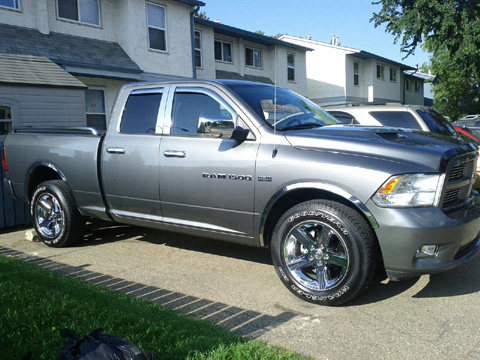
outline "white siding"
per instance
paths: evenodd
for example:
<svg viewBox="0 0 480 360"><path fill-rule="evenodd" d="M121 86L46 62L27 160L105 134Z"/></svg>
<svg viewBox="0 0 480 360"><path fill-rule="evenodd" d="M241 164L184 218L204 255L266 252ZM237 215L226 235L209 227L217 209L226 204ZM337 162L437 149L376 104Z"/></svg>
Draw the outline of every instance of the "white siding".
<svg viewBox="0 0 480 360"><path fill-rule="evenodd" d="M14 126L34 126L45 125L68 126L86 126L85 103L85 93L83 89L72 89L36 87L2 85L0 88L0 103L7 104L11 102L16 104L15 109L17 113L13 113Z"/></svg>

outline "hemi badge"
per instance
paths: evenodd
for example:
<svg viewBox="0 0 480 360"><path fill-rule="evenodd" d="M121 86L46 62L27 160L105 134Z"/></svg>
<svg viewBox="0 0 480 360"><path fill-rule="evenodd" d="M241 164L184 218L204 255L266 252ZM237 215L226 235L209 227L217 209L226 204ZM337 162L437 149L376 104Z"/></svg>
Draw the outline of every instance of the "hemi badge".
<svg viewBox="0 0 480 360"><path fill-rule="evenodd" d="M270 176L258 176L258 181L263 182L272 182L272 177Z"/></svg>

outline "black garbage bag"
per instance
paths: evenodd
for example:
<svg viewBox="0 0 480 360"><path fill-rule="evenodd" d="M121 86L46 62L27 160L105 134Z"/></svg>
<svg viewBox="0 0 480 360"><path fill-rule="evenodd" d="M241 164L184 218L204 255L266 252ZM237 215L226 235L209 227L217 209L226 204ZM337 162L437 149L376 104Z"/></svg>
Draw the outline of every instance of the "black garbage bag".
<svg viewBox="0 0 480 360"><path fill-rule="evenodd" d="M64 329L59 333L64 337L72 339L62 347L59 359L64 360L145 360L148 358L136 346L124 339L119 337L107 334L103 334L103 329L98 329L87 335L81 337L72 330Z"/></svg>

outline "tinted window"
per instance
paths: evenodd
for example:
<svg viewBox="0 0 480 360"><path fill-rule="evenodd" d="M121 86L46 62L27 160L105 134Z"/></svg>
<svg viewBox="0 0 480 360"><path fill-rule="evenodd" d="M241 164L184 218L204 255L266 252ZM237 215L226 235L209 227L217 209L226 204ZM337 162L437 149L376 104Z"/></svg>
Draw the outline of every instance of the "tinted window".
<svg viewBox="0 0 480 360"><path fill-rule="evenodd" d="M328 111L329 114L333 116L342 123L345 124L359 124L359 123L355 118L354 116L348 113L339 111Z"/></svg>
<svg viewBox="0 0 480 360"><path fill-rule="evenodd" d="M450 136L456 136L457 134L453 126L445 117L435 110L431 109L420 109L416 111L422 118L431 132L438 133Z"/></svg>
<svg viewBox="0 0 480 360"><path fill-rule="evenodd" d="M156 125L159 107L162 95L161 93L146 93L136 94L132 93L129 97L126 104L122 118L120 129L120 132L125 133L138 134L155 133L155 129Z"/></svg>
<svg viewBox="0 0 480 360"><path fill-rule="evenodd" d="M373 111L368 113L383 125L391 127L396 127L414 129L420 130L422 129L420 125L412 114L406 111L402 112L398 111Z"/></svg>

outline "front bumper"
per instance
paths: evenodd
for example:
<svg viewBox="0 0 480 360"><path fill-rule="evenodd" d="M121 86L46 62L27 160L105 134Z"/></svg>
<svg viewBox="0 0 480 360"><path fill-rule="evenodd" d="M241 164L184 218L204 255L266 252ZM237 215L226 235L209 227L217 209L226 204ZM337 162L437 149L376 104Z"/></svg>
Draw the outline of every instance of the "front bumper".
<svg viewBox="0 0 480 360"><path fill-rule="evenodd" d="M372 202L366 203L380 226L375 231L381 248L384 264L387 274L391 280L399 280L410 277L439 272L454 268L467 260L480 250L480 198L477 194L466 208L453 213L445 214L437 207L400 209L384 208L379 208ZM436 245L438 250L435 255L429 256L419 253L419 249L426 245Z"/></svg>

